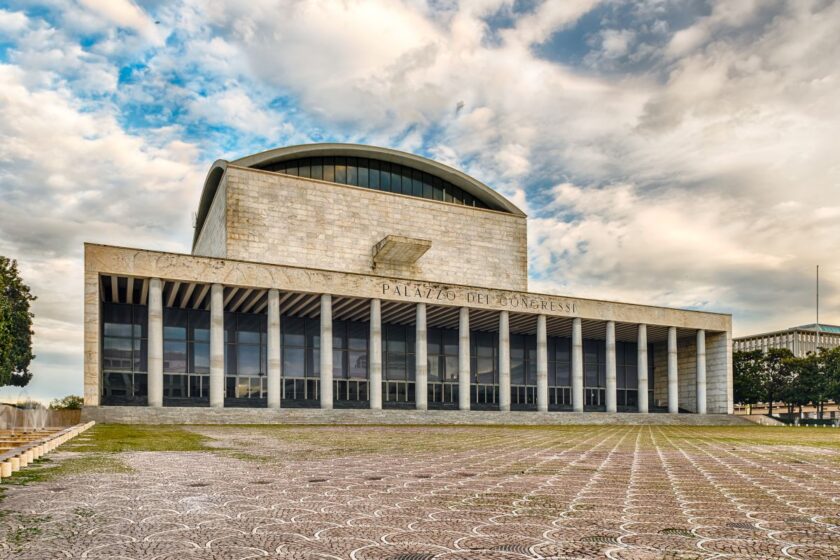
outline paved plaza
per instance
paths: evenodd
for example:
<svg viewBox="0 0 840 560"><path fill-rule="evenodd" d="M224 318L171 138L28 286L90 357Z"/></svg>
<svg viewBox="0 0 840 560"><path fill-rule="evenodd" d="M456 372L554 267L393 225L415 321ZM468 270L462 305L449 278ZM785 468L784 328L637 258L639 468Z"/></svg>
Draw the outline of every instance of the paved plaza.
<svg viewBox="0 0 840 560"><path fill-rule="evenodd" d="M535 428L408 427L190 427L184 439L150 444L184 450L143 451L143 436L108 435L109 426L99 426L35 469L44 473L25 483L5 482L0 517L0 559L234 559L257 558L386 560L569 558L658 559L777 558L823 559L840 558L840 432L831 429L598 426Z"/></svg>

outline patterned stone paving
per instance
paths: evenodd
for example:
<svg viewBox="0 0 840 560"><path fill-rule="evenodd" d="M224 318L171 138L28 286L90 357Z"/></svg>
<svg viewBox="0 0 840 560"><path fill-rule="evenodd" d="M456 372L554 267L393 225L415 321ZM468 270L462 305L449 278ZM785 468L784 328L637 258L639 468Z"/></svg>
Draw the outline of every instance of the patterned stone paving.
<svg viewBox="0 0 840 560"><path fill-rule="evenodd" d="M120 474L82 474L6 489L0 521L0 559L234 559L261 558L382 560L578 558L645 559L779 558L840 559L840 445L799 445L794 436L780 442L738 438L739 433L755 435L755 428L716 428L592 426L556 428L378 427L194 428L213 438L216 445L256 455L239 459L229 452L137 452L118 455L134 471ZM20 537L21 516L36 520L38 531Z"/></svg>

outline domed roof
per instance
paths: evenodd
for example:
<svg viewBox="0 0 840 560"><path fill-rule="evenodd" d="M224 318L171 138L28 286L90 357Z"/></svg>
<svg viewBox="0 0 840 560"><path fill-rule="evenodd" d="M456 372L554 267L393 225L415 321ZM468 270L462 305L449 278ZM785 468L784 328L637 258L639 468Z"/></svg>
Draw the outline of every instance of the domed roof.
<svg viewBox="0 0 840 560"><path fill-rule="evenodd" d="M458 170L430 159L397 150L366 145L331 143L317 143L277 148L231 161L219 160L214 163L207 176L199 204L193 243L195 244L213 200L219 184L228 164L243 167L283 172L288 172L287 167L298 165L302 162L323 161L315 158L345 158L349 161L357 161L361 158L368 162L375 162L375 166L386 165L393 169L399 168L403 172L412 171L426 179L433 178L436 185L443 185L443 189L457 191L454 201L479 207L525 217L524 213L507 199L491 188ZM430 185L426 184L427 195L414 194L426 198L433 198L428 192Z"/></svg>

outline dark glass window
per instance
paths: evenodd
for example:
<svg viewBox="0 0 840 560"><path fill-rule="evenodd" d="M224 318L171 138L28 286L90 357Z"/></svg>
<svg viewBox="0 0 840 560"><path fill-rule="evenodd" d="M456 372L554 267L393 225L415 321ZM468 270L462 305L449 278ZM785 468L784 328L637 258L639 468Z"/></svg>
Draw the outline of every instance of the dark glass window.
<svg viewBox="0 0 840 560"><path fill-rule="evenodd" d="M258 376L266 374L266 332L267 326L266 315L226 312L225 317L226 345L225 343L226 371L226 376Z"/></svg>
<svg viewBox="0 0 840 560"><path fill-rule="evenodd" d="M498 335L494 333L479 331L471 331L471 343L472 347L471 358L471 370L473 382L480 384L498 384Z"/></svg>
<svg viewBox="0 0 840 560"><path fill-rule="evenodd" d="M335 175L335 158L324 158L323 175L323 180L332 182L336 182Z"/></svg>
<svg viewBox="0 0 840 560"><path fill-rule="evenodd" d="M113 402L109 399L129 399L146 396L146 379L148 346L147 341L147 331L148 319L146 306L126 304L103 303L101 308L102 316L101 362L102 368L102 394L104 403Z"/></svg>
<svg viewBox="0 0 840 560"><path fill-rule="evenodd" d="M347 184L352 185L358 186L358 166L359 162L357 158L348 158L347 167Z"/></svg>
<svg viewBox="0 0 840 560"><path fill-rule="evenodd" d="M312 318L291 317L283 315L281 319L282 347L282 374L284 378L320 377L320 318ZM334 356L334 368L336 362Z"/></svg>
<svg viewBox="0 0 840 560"><path fill-rule="evenodd" d="M384 352L383 375L384 380L407 381L413 381L415 370L415 330L413 326L384 324L383 329L384 340L383 348Z"/></svg>
<svg viewBox="0 0 840 560"><path fill-rule="evenodd" d="M368 374L368 355L367 351L368 343L369 323L333 320L333 373L335 379L346 379L350 378L361 379L366 379Z"/></svg>
<svg viewBox="0 0 840 560"><path fill-rule="evenodd" d="M638 356L638 347L636 343L628 342L616 342L617 389L637 389L638 385L638 368L637 364Z"/></svg>
<svg viewBox="0 0 840 560"><path fill-rule="evenodd" d="M605 387L606 383L606 343L602 340L591 340L585 339L583 342L583 355L584 387Z"/></svg>
<svg viewBox="0 0 840 560"><path fill-rule="evenodd" d="M197 374L209 374L209 311L201 310L170 308L163 309L163 332L164 342L163 369L165 373L176 374L192 373Z"/></svg>
<svg viewBox="0 0 840 560"><path fill-rule="evenodd" d="M347 182L347 175L346 158L336 158L335 173L335 183L346 184Z"/></svg>
<svg viewBox="0 0 840 560"><path fill-rule="evenodd" d="M379 162L380 172L380 190L389 192L392 190L391 181L391 175L390 170L391 164L387 162Z"/></svg>
<svg viewBox="0 0 840 560"><path fill-rule="evenodd" d="M380 189L380 172L379 170L380 162L374 160L370 160L369 163L370 168L369 171L369 187L372 189Z"/></svg>
<svg viewBox="0 0 840 560"><path fill-rule="evenodd" d="M311 166L311 178L316 179L323 180L323 158L313 158Z"/></svg>
<svg viewBox="0 0 840 560"><path fill-rule="evenodd" d="M369 168L370 164L368 160L362 160L359 162L357 174L358 172L358 186L368 188L370 188L369 173Z"/></svg>
<svg viewBox="0 0 840 560"><path fill-rule="evenodd" d="M510 353L511 385L536 385L536 335L524 335L514 334L510 336Z"/></svg>
<svg viewBox="0 0 840 560"><path fill-rule="evenodd" d="M554 387L566 387L571 386L571 339L560 337L549 337L547 341L548 343L548 385Z"/></svg>
<svg viewBox="0 0 840 560"><path fill-rule="evenodd" d="M353 157L311 157L297 159L264 166L265 170L363 187L453 203L484 208L488 206L445 180L405 166L382 161Z"/></svg>
<svg viewBox="0 0 840 560"><path fill-rule="evenodd" d="M428 381L433 382L457 382L458 378L458 331L454 329L429 328L427 334Z"/></svg>

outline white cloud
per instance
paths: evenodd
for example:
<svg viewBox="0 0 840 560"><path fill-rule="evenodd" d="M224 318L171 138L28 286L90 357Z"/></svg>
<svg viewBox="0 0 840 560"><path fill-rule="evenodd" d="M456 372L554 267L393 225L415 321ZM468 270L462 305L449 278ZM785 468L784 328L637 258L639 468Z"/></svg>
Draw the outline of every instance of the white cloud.
<svg viewBox="0 0 840 560"><path fill-rule="evenodd" d="M27 27L28 23L28 19L23 12L16 12L0 9L0 32L9 34L21 31Z"/></svg>
<svg viewBox="0 0 840 560"><path fill-rule="evenodd" d="M131 0L79 0L81 4L95 14L112 23L122 27L132 29L154 43L161 44L162 38L155 29L155 24L150 17Z"/></svg>
<svg viewBox="0 0 840 560"><path fill-rule="evenodd" d="M0 63L0 216L0 254L18 259L23 277L38 298L32 307L35 314L34 377L24 394L44 399L81 390L82 242L88 241L185 251L189 245L189 208L196 204L204 172L194 147L179 141L158 145L124 132L108 110L89 110L67 90L32 89L27 86L25 72L17 67ZM16 388L6 388L0 394L14 398L22 391Z"/></svg>

